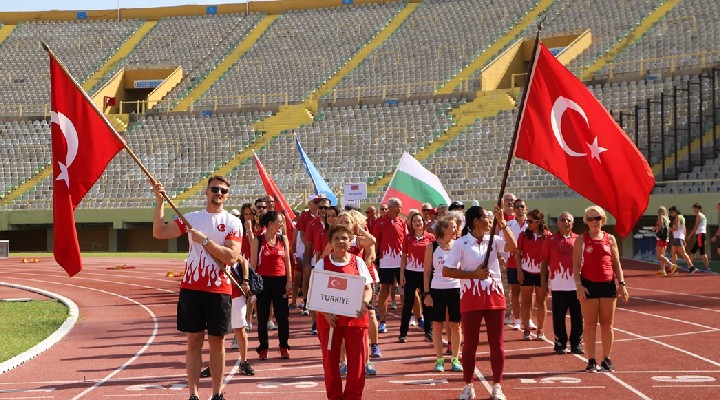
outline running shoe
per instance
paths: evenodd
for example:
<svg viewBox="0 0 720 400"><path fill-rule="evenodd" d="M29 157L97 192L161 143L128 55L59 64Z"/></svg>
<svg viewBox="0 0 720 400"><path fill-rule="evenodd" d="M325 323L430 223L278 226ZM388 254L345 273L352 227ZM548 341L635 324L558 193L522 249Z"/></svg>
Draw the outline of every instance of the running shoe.
<svg viewBox="0 0 720 400"><path fill-rule="evenodd" d="M288 348L280 348L280 358L283 359L290 359Z"/></svg>
<svg viewBox="0 0 720 400"><path fill-rule="evenodd" d="M339 366L339 371L341 376L346 376L347 374L347 363L345 362L341 362Z"/></svg>
<svg viewBox="0 0 720 400"><path fill-rule="evenodd" d="M657 273L658 276L666 277L667 275L666 271L663 268L661 271L660 269Z"/></svg>
<svg viewBox="0 0 720 400"><path fill-rule="evenodd" d="M560 342L556 340L554 344L554 352L557 354L566 354L567 352L567 347L565 343L560 343Z"/></svg>
<svg viewBox="0 0 720 400"><path fill-rule="evenodd" d="M526 341L530 341L532 340L531 335L529 331L525 331L523 334L523 340Z"/></svg>
<svg viewBox="0 0 720 400"><path fill-rule="evenodd" d="M201 371L200 377L210 377L211 375L210 369L211 368L207 367Z"/></svg>
<svg viewBox="0 0 720 400"><path fill-rule="evenodd" d="M188 400L200 400L198 396L193 394L193 395L190 396Z"/></svg>
<svg viewBox="0 0 720 400"><path fill-rule="evenodd" d="M306 309L304 309L301 311L301 315L304 316L308 316L310 315L310 311Z"/></svg>
<svg viewBox="0 0 720 400"><path fill-rule="evenodd" d="M268 331L277 330L278 328L276 324L272 321L270 321L267 323L267 327Z"/></svg>
<svg viewBox="0 0 720 400"><path fill-rule="evenodd" d="M471 383L466 383L461 394L459 398L461 400L472 400L476 399L476 396L473 384Z"/></svg>
<svg viewBox="0 0 720 400"><path fill-rule="evenodd" d="M418 326L420 329L424 329L425 323L423 317L419 317L418 320Z"/></svg>
<svg viewBox="0 0 720 400"><path fill-rule="evenodd" d="M513 330L522 330L521 323L522 322L518 319L516 319L515 322L512 327L513 327Z"/></svg>
<svg viewBox="0 0 720 400"><path fill-rule="evenodd" d="M251 376L255 375L255 371L254 370L251 366L249 362L249 361L246 360L240 364L240 372L242 375Z"/></svg>
<svg viewBox="0 0 720 400"><path fill-rule="evenodd" d="M580 355L584 354L584 350L581 344L576 344L578 345L571 345L571 350L569 351L573 354L577 354Z"/></svg>
<svg viewBox="0 0 720 400"><path fill-rule="evenodd" d="M444 359L440 358L436 360L435 366L433 370L433 372L444 372L445 370L444 363Z"/></svg>
<svg viewBox="0 0 720 400"><path fill-rule="evenodd" d="M392 300L391 303L390 308L394 310L397 310L397 304L396 300Z"/></svg>
<svg viewBox="0 0 720 400"><path fill-rule="evenodd" d="M591 373L599 372L599 368L598 367L595 359L592 358L588 360L588 364L585 369L584 371L587 372L593 372Z"/></svg>
<svg viewBox="0 0 720 400"><path fill-rule="evenodd" d="M401 336L398 338L398 342L402 343L406 343L408 341L408 337L406 336Z"/></svg>
<svg viewBox="0 0 720 400"><path fill-rule="evenodd" d="M693 273L697 272L697 268L696 268L693 266L691 266L688 271L688 274L695 274Z"/></svg>
<svg viewBox="0 0 720 400"><path fill-rule="evenodd" d="M371 344L371 350L370 357L373 358L378 358L382 357L382 354L378 344Z"/></svg>
<svg viewBox="0 0 720 400"><path fill-rule="evenodd" d="M678 266L677 264L672 264L670 268L670 272L671 274L675 274L677 272Z"/></svg>
<svg viewBox="0 0 720 400"><path fill-rule="evenodd" d="M372 376L377 375L377 371L373 364L371 362L367 362L365 368L366 375L370 375Z"/></svg>
<svg viewBox="0 0 720 400"><path fill-rule="evenodd" d="M491 400L506 400L506 397L502 390L501 384L496 382L493 386L493 390L491 396Z"/></svg>
<svg viewBox="0 0 720 400"><path fill-rule="evenodd" d="M211 400L225 400L223 393L219 393L212 396Z"/></svg>
<svg viewBox="0 0 720 400"><path fill-rule="evenodd" d="M451 361L451 371L456 372L463 372L463 368L461 363L460 362L457 358L452 358Z"/></svg>
<svg viewBox="0 0 720 400"><path fill-rule="evenodd" d="M248 331L250 331L254 328L253 327L252 323L248 323L246 328L247 328Z"/></svg>
<svg viewBox="0 0 720 400"><path fill-rule="evenodd" d="M611 361L608 357L605 357L601 363L601 367L603 372L614 372L614 367Z"/></svg>
<svg viewBox="0 0 720 400"><path fill-rule="evenodd" d="M537 328L536 324L530 319L529 322L529 326L530 330L536 330Z"/></svg>
<svg viewBox="0 0 720 400"><path fill-rule="evenodd" d="M430 332L429 332L425 334L425 341L429 342L433 342L433 334Z"/></svg>
<svg viewBox="0 0 720 400"><path fill-rule="evenodd" d="M535 340L540 341L544 341L546 338L543 331L542 330L538 330L537 335Z"/></svg>
<svg viewBox="0 0 720 400"><path fill-rule="evenodd" d="M513 317L506 317L505 321L505 325L509 326L513 326L514 322L512 318Z"/></svg>
<svg viewBox="0 0 720 400"><path fill-rule="evenodd" d="M237 337L234 336L232 340L231 347L229 348L234 349L239 349L239 345L238 342Z"/></svg>
<svg viewBox="0 0 720 400"><path fill-rule="evenodd" d="M258 359L261 360L267 360L268 356L267 355L268 352L267 349L262 349L264 350L258 350Z"/></svg>
<svg viewBox="0 0 720 400"><path fill-rule="evenodd" d="M316 323L313 323L311 327L310 334L313 335L317 335L318 333L316 325Z"/></svg>
<svg viewBox="0 0 720 400"><path fill-rule="evenodd" d="M409 322L409 326L413 327L418 325L416 321L414 316L411 316Z"/></svg>
<svg viewBox="0 0 720 400"><path fill-rule="evenodd" d="M381 333L386 333L387 331L387 327L385 321L381 321L378 327L378 332Z"/></svg>

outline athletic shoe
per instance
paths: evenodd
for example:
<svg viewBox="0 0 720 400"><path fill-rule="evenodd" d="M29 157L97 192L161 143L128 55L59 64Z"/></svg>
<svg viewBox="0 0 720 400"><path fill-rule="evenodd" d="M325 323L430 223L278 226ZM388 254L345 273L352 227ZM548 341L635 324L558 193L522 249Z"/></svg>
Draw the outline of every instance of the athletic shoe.
<svg viewBox="0 0 720 400"><path fill-rule="evenodd" d="M557 354L566 354L567 352L567 348L565 343L560 343L559 341L555 341L554 346L554 352Z"/></svg>
<svg viewBox="0 0 720 400"><path fill-rule="evenodd" d="M341 376L346 376L347 374L347 363L345 362L341 362L339 366L339 371Z"/></svg>
<svg viewBox="0 0 720 400"><path fill-rule="evenodd" d="M444 372L445 370L444 363L444 359L440 358L436 360L435 366L433 370L433 372Z"/></svg>
<svg viewBox="0 0 720 400"><path fill-rule="evenodd" d="M267 349L262 349L264 350L258 350L258 359L261 360L267 360L268 356L267 355L268 352Z"/></svg>
<svg viewBox="0 0 720 400"><path fill-rule="evenodd" d="M374 366L371 362L367 362L365 368L366 375L377 375L377 371Z"/></svg>
<svg viewBox="0 0 720 400"><path fill-rule="evenodd" d="M537 328L536 324L531 320L529 320L529 326L530 330L536 330Z"/></svg>
<svg viewBox="0 0 720 400"><path fill-rule="evenodd" d="M457 358L452 358L451 361L451 371L456 372L463 372L463 368L461 363L460 362Z"/></svg>
<svg viewBox="0 0 720 400"><path fill-rule="evenodd" d="M313 323L311 327L310 334L315 336L318 335L317 326L316 328L316 323Z"/></svg>
<svg viewBox="0 0 720 400"><path fill-rule="evenodd" d="M301 315L304 316L308 316L310 315L310 311L306 309L304 309L301 311Z"/></svg>
<svg viewBox="0 0 720 400"><path fill-rule="evenodd" d="M513 327L513 330L522 330L521 323L522 322L518 319L516 319L515 322L512 327Z"/></svg>
<svg viewBox="0 0 720 400"><path fill-rule="evenodd" d="M414 316L411 316L409 322L409 326L413 327L418 325L416 321Z"/></svg>
<svg viewBox="0 0 720 400"><path fill-rule="evenodd" d="M398 309L396 300L392 300L391 303L390 308L394 310L397 310Z"/></svg>
<svg viewBox="0 0 720 400"><path fill-rule="evenodd" d="M252 323L248 323L247 327L245 328L249 331L250 331L254 328L253 327Z"/></svg>
<svg viewBox="0 0 720 400"><path fill-rule="evenodd" d="M525 331L523 334L523 339L524 341L528 341L532 340L531 336L529 331Z"/></svg>
<svg viewBox="0 0 720 400"><path fill-rule="evenodd" d="M601 363L601 367L603 372L612 372L614 371L614 367L611 361L608 357L605 357Z"/></svg>
<svg viewBox="0 0 720 400"><path fill-rule="evenodd" d="M401 336L398 338L398 342L402 343L406 343L408 341L408 337L406 336Z"/></svg>
<svg viewBox="0 0 720 400"><path fill-rule="evenodd" d="M493 390L491 395L491 399L494 400L506 400L506 397L502 390L501 384L497 383L496 382L493 386Z"/></svg>
<svg viewBox="0 0 720 400"><path fill-rule="evenodd" d="M689 268L688 273L689 274L695 274L693 273L697 272L697 268L696 268L693 266Z"/></svg>
<svg viewBox="0 0 720 400"><path fill-rule="evenodd" d="M246 360L240 364L240 372L242 375L251 376L255 375L255 371L254 370L251 366L249 362L249 361Z"/></svg>
<svg viewBox="0 0 720 400"><path fill-rule="evenodd" d="M433 334L430 332L429 332L425 334L425 341L429 342L433 342Z"/></svg>
<svg viewBox="0 0 720 400"><path fill-rule="evenodd" d="M661 271L660 269L657 273L659 276L666 277L667 275L666 271L663 268Z"/></svg>
<svg viewBox="0 0 720 400"><path fill-rule="evenodd" d="M371 350L370 357L373 358L378 358L382 357L382 354L378 344L371 344Z"/></svg>
<svg viewBox="0 0 720 400"><path fill-rule="evenodd" d="M232 340L232 342L230 348L233 349L239 349L239 347L237 337L234 336Z"/></svg>
<svg viewBox="0 0 720 400"><path fill-rule="evenodd" d="M387 331L387 327L385 321L381 321L378 327L378 332L381 333L386 333Z"/></svg>
<svg viewBox="0 0 720 400"><path fill-rule="evenodd" d="M424 329L425 323L423 317L419 317L418 322L418 326L420 329Z"/></svg>
<svg viewBox="0 0 720 400"><path fill-rule="evenodd" d="M223 393L219 393L212 396L211 400L225 400Z"/></svg>
<svg viewBox="0 0 720 400"><path fill-rule="evenodd" d="M515 321L511 318L513 317L506 317L505 321L505 325L509 326L513 326L514 322Z"/></svg>
<svg viewBox="0 0 720 400"><path fill-rule="evenodd" d="M546 338L543 331L540 330L539 329L535 340L540 341L544 341Z"/></svg>
<svg viewBox="0 0 720 400"><path fill-rule="evenodd" d="M299 307L295 304L291 304L288 306L289 310L293 310L298 308Z"/></svg>
<svg viewBox="0 0 720 400"><path fill-rule="evenodd" d="M472 400L476 399L476 397L474 387L471 383L466 383L461 394L459 398L461 400Z"/></svg>
<svg viewBox="0 0 720 400"><path fill-rule="evenodd" d="M283 359L290 359L288 348L280 348L280 358Z"/></svg>
<svg viewBox="0 0 720 400"><path fill-rule="evenodd" d="M279 329L278 328L276 324L272 321L270 321L267 323L267 327L268 331L275 330Z"/></svg>
<svg viewBox="0 0 720 400"><path fill-rule="evenodd" d="M573 354L577 354L580 355L584 354L584 350L581 344L576 344L578 345L571 345L571 350L569 351Z"/></svg>
<svg viewBox="0 0 720 400"><path fill-rule="evenodd" d="M193 394L193 395L190 396L188 400L200 400L198 396Z"/></svg>
<svg viewBox="0 0 720 400"><path fill-rule="evenodd" d="M210 369L211 368L207 367L201 371L200 376L201 377L205 378L206 377L210 377L211 375Z"/></svg>
<svg viewBox="0 0 720 400"><path fill-rule="evenodd" d="M677 272L678 266L677 264L672 264L670 268L670 271L668 271L672 274L675 274Z"/></svg>
<svg viewBox="0 0 720 400"><path fill-rule="evenodd" d="M599 368L598 367L595 359L592 358L588 360L588 364L584 371L586 372L590 372L594 373L595 372L599 372Z"/></svg>
<svg viewBox="0 0 720 400"><path fill-rule="evenodd" d="M447 349L445 353L447 355L451 355L452 353L452 344L449 342L448 341L447 348Z"/></svg>

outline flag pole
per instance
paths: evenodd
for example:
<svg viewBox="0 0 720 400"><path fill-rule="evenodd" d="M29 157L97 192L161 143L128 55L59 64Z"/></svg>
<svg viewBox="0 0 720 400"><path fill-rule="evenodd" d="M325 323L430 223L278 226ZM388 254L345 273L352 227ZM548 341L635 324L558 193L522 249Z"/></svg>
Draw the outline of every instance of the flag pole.
<svg viewBox="0 0 720 400"><path fill-rule="evenodd" d="M525 103L533 71L535 67L540 40L540 34L547 16L545 10L538 14L539 21L537 27L536 34L530 61L528 68L527 77L522 95L514 130L506 162L500 189L497 205L500 206L504 195L510 168L516 145L520 122L525 108ZM493 222L488 246L483 263L481 265L482 269L487 267L494 240L494 235L497 225L497 219L493 218Z"/></svg>
<svg viewBox="0 0 720 400"><path fill-rule="evenodd" d="M101 112L79 83L75 79L64 64L50 48L46 43L41 41L41 45L58 64L66 75L85 98L101 118L108 128L122 144L124 148L150 181L153 186L158 182L128 145L127 141L120 135L112 124L108 120L103 112ZM160 193L164 199L170 206L176 214L189 229L193 227L169 197L165 191ZM215 258L215 261L220 268L221 264L226 275L244 294L244 292L240 285L224 264Z"/></svg>

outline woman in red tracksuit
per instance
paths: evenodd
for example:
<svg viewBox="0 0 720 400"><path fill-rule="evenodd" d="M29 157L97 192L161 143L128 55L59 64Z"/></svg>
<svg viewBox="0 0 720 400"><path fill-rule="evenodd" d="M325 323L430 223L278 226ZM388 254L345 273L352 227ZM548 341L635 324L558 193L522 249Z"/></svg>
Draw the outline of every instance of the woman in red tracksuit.
<svg viewBox="0 0 720 400"><path fill-rule="evenodd" d="M365 281L362 305L355 318L334 315L329 313L318 313L317 326L322 353L327 398L331 400L341 399L348 400L361 399L365 383L365 362L368 350L367 339L368 322L367 307L370 302L372 294L371 284L372 280L366 264L361 258L348 252L353 234L348 225L338 224L331 227L328 234L334 251L317 262L314 271L324 270L362 276ZM340 359L340 351L343 340L347 351L347 372L345 389L343 392L341 375L338 366ZM328 346L330 327L334 327L331 349L327 350Z"/></svg>

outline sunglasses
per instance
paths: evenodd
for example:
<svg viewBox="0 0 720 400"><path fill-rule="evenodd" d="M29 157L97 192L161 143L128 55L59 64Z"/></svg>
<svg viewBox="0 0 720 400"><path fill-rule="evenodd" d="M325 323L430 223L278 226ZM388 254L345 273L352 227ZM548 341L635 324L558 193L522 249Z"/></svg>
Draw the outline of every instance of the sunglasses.
<svg viewBox="0 0 720 400"><path fill-rule="evenodd" d="M568 218L563 218L559 220L562 222L572 222L572 220Z"/></svg>
<svg viewBox="0 0 720 400"><path fill-rule="evenodd" d="M600 221L602 220L602 216L587 216L586 214L585 219L588 221Z"/></svg>
<svg viewBox="0 0 720 400"><path fill-rule="evenodd" d="M528 219L528 221L527 219L528 223L532 224L533 223L540 222L540 220Z"/></svg>
<svg viewBox="0 0 720 400"><path fill-rule="evenodd" d="M432 210L428 209L423 209L422 212L429 212Z"/></svg>
<svg viewBox="0 0 720 400"><path fill-rule="evenodd" d="M382 211L386 212L389 210L387 208L383 208L379 210Z"/></svg>
<svg viewBox="0 0 720 400"><path fill-rule="evenodd" d="M322 210L326 210L330 207L328 206L318 206L318 209Z"/></svg>
<svg viewBox="0 0 720 400"><path fill-rule="evenodd" d="M256 209L267 209L267 206L256 206Z"/></svg>
<svg viewBox="0 0 720 400"><path fill-rule="evenodd" d="M209 188L211 191L211 192L216 194L219 193L226 194L229 192L229 188L225 188L217 187L214 186Z"/></svg>
<svg viewBox="0 0 720 400"><path fill-rule="evenodd" d="M517 209L524 209L527 207L524 205L514 205L514 208Z"/></svg>

